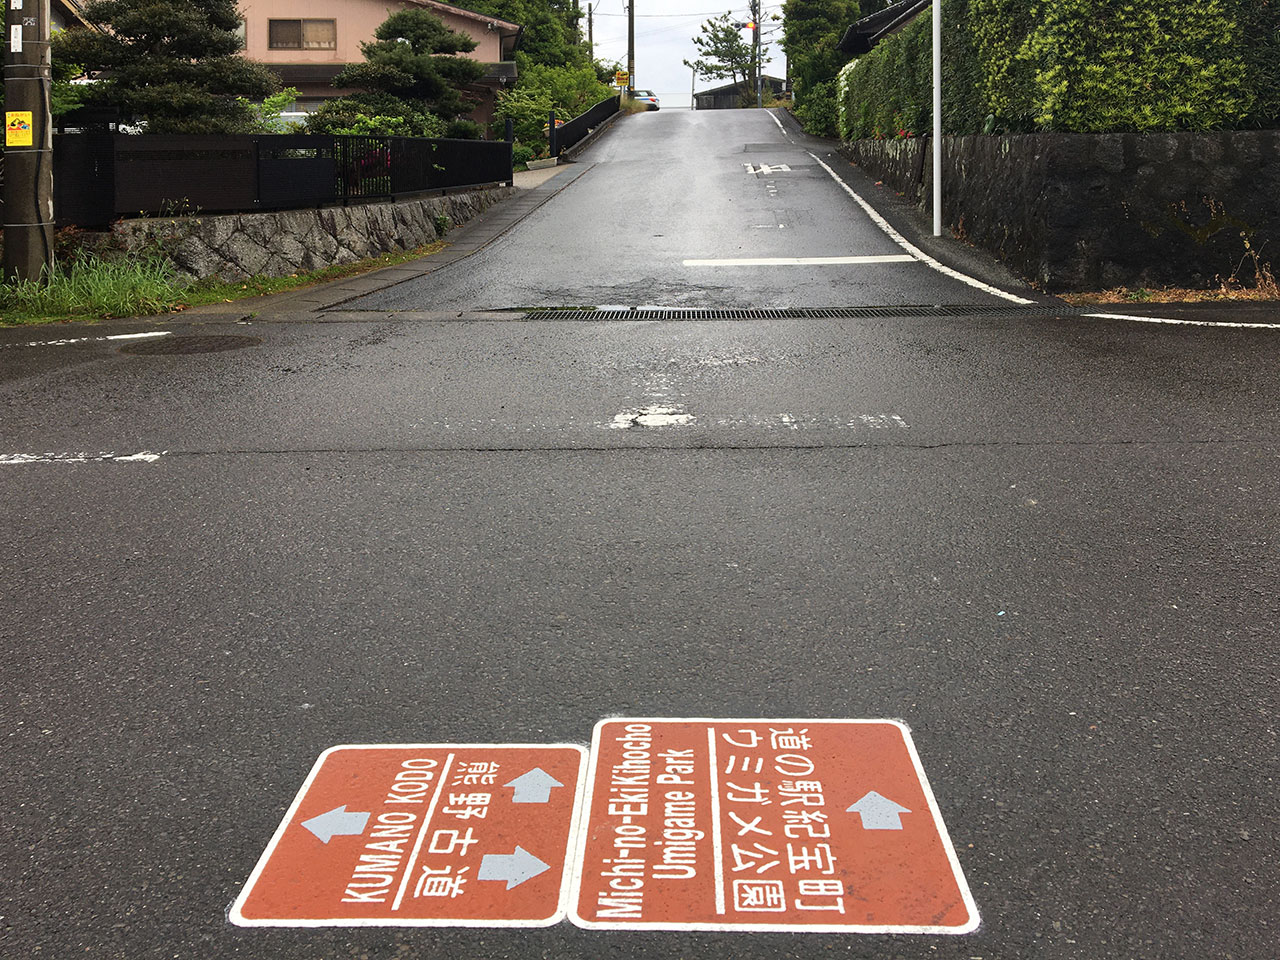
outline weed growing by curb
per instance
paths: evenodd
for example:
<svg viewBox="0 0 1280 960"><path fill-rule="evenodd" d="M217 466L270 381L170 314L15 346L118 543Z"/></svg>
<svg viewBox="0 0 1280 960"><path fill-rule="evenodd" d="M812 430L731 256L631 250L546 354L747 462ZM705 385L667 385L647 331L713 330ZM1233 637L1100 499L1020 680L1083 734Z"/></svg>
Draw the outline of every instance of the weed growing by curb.
<svg viewBox="0 0 1280 960"><path fill-rule="evenodd" d="M42 323L50 320L118 318L165 312L180 303L186 287L168 262L151 258L110 261L89 255L55 267L47 282L29 281L0 285L0 321L10 324Z"/></svg>

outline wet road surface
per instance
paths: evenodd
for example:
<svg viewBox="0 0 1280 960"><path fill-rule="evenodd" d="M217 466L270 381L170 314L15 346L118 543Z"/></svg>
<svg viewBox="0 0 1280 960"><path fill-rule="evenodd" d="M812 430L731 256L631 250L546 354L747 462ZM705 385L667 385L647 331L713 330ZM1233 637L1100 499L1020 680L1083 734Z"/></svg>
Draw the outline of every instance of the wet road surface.
<svg viewBox="0 0 1280 960"><path fill-rule="evenodd" d="M663 114L626 119L586 155L596 165L500 241L446 270L312 320L202 321L0 331L0 458L4 744L0 956L130 958L883 958L1260 958L1275 954L1276 731L1280 331L1167 326L1029 314L722 321L443 320L439 314L524 305L1012 303L915 262L699 275L684 258L894 254L896 246L821 169L773 197L742 163L805 161L767 116ZM898 717L911 731L984 923L964 937L584 931L566 923L545 929L238 929L225 916L316 757L335 743L587 743L597 719L616 716ZM256 336L260 343L220 354L129 356L112 340L49 341L161 330L177 335ZM814 230L797 240L739 231L773 207ZM617 257L610 232L639 236L664 219L676 236L643 238L643 257ZM622 188L669 168L663 189ZM554 231L562 249L532 249Z"/></svg>

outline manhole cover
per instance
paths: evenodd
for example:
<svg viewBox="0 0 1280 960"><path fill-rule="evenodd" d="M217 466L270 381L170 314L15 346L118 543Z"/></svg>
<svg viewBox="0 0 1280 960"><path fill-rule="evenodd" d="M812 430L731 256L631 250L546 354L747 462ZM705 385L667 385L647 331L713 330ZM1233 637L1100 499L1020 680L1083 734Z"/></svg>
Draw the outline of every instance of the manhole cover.
<svg viewBox="0 0 1280 960"><path fill-rule="evenodd" d="M134 355L187 355L220 352L245 348L258 345L262 342L260 338L241 335L196 335L194 336L172 336L131 344L121 347L119 352Z"/></svg>

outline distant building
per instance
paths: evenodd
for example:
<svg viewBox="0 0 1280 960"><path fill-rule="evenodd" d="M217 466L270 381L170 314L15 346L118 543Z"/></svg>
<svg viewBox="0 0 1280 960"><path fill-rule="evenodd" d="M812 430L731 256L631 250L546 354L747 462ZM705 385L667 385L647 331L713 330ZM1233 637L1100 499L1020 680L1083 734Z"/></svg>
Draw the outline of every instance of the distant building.
<svg viewBox="0 0 1280 960"><path fill-rule="evenodd" d="M756 97L754 89L744 80L734 84L730 84L693 94L693 110L726 109L741 109L745 104L754 105ZM786 88L786 84L784 80L766 75L763 79L765 88L773 99L781 98Z"/></svg>
<svg viewBox="0 0 1280 960"><path fill-rule="evenodd" d="M515 81L517 74L514 53L524 29L520 25L432 0L240 0L239 9L245 20L245 56L264 64L279 76L283 84L299 89L298 111L311 112L326 100L356 91L334 88L331 81L347 64L362 62L361 44L374 40L374 31L389 15L402 9L424 8L440 18L450 29L468 35L478 43L474 51L463 55L487 65L487 74L465 91L479 103L470 118L484 125L492 120L497 92Z"/></svg>

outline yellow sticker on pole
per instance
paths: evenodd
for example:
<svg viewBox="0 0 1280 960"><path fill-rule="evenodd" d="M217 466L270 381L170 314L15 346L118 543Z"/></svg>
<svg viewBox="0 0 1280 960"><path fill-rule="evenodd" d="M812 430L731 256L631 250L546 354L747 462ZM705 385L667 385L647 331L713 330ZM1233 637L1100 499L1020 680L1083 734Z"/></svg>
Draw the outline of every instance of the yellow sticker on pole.
<svg viewBox="0 0 1280 960"><path fill-rule="evenodd" d="M33 113L29 111L10 111L5 113L6 121L5 130L6 128L5 143L6 147L33 146Z"/></svg>

